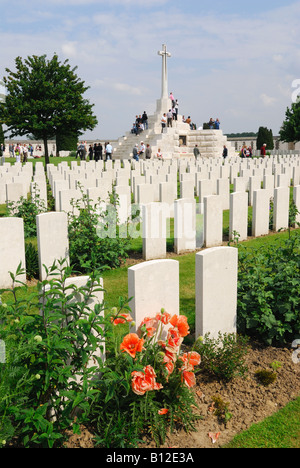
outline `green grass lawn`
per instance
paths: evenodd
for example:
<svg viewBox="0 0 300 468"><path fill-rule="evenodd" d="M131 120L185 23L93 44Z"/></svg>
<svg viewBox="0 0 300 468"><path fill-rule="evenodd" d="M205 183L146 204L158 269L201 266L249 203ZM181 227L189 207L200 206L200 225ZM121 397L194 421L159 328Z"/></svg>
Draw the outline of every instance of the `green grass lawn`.
<svg viewBox="0 0 300 468"><path fill-rule="evenodd" d="M76 159L73 157L50 157L49 160L50 164L53 164L57 166L60 163L65 161L69 163L69 166L71 161L78 161L78 165L80 161L80 159ZM45 157L41 157L41 158L28 159L28 162L33 164L34 168L36 163L37 162L42 162L45 167ZM8 163L14 164L16 163L16 159L14 158L5 158L5 162Z"/></svg>
<svg viewBox="0 0 300 468"><path fill-rule="evenodd" d="M292 401L285 407L263 421L250 427L249 429L238 435L228 444L224 448L300 448L300 397L293 401Z"/></svg>

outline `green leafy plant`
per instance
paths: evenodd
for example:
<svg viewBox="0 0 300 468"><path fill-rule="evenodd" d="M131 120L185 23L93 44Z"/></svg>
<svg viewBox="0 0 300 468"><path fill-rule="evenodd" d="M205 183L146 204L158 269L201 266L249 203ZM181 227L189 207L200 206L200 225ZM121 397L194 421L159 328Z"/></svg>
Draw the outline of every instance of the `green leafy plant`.
<svg viewBox="0 0 300 468"><path fill-rule="evenodd" d="M11 441L19 447L61 447L66 437L66 430L78 431L79 424L87 420L90 404L96 392L91 381L98 369L98 352L103 345L103 306L99 301L91 308L91 300L98 291L102 291L100 280L97 276L91 276L85 287L77 287L67 282L73 271L62 261L48 269L48 279L40 283L37 290L30 294L27 286L19 282L18 277L23 271L20 265L16 274L11 274L13 281L13 290L1 290L1 294L5 293L9 298L6 303L0 306L0 340L5 343L6 351L5 362L0 364L0 440ZM75 413L78 419L74 422Z"/></svg>
<svg viewBox="0 0 300 468"><path fill-rule="evenodd" d="M68 213L69 222L68 227L70 260L75 270L84 273L96 270L100 271L107 269L119 267L124 259L128 257L127 250L129 240L119 235L117 211L114 206L119 202L114 192L110 195L114 202L105 209L101 208L101 200L99 199L96 203L92 204L81 188L81 198L77 200L71 200L72 211Z"/></svg>
<svg viewBox="0 0 300 468"><path fill-rule="evenodd" d="M259 383L265 387L269 386L270 385L276 381L277 375L276 373L269 370L262 369L264 370L260 370L256 371L255 375Z"/></svg>
<svg viewBox="0 0 300 468"><path fill-rule="evenodd" d="M248 335L269 345L274 344L284 345L292 341L294 337L300 335L300 234L295 230L288 238L271 245L266 245L257 249L245 249L240 244L239 249L238 298L237 321L239 333Z"/></svg>
<svg viewBox="0 0 300 468"><path fill-rule="evenodd" d="M229 410L229 403L224 401L221 397L222 396L216 395L218 396L213 396L212 398L214 405L215 410L214 413L223 424L224 422L225 428L227 424L227 423L231 420L233 416L231 412Z"/></svg>
<svg viewBox="0 0 300 468"><path fill-rule="evenodd" d="M25 247L26 272L26 276L28 280L37 279L39 278L39 263L37 247L31 242L26 242Z"/></svg>
<svg viewBox="0 0 300 468"><path fill-rule="evenodd" d="M248 370L244 359L248 351L248 341L247 337L237 336L235 334L219 333L217 338L212 338L208 332L204 337L199 337L194 346L194 348L201 356L201 370L208 372L221 380L229 381L239 376L244 376Z"/></svg>

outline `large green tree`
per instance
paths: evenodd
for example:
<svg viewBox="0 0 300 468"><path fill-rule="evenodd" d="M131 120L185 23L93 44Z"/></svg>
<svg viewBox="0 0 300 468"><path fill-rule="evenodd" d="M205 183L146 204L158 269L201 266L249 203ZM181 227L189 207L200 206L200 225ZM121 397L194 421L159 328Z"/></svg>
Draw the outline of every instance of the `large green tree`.
<svg viewBox="0 0 300 468"><path fill-rule="evenodd" d="M289 143L294 143L300 141L300 101L298 98L298 101L292 104L291 108L287 108L286 115L286 119L283 124L279 133L281 141Z"/></svg>
<svg viewBox="0 0 300 468"><path fill-rule="evenodd" d="M24 61L20 56L15 59L16 72L6 69L8 76L3 78L6 88L6 101L0 104L0 122L5 124L12 137L33 135L37 139L43 140L45 147L45 156L46 164L49 163L48 140L64 133L81 135L84 131L93 129L97 124L97 120L92 111L93 105L82 96L89 88L75 73L77 67L72 68L66 59L62 64L55 53L51 60L47 60L46 55L28 57Z"/></svg>
<svg viewBox="0 0 300 468"><path fill-rule="evenodd" d="M265 144L267 145L267 149L269 150L273 150L274 148L273 134L272 130L265 127L260 127L258 131L257 140L257 149L259 149Z"/></svg>

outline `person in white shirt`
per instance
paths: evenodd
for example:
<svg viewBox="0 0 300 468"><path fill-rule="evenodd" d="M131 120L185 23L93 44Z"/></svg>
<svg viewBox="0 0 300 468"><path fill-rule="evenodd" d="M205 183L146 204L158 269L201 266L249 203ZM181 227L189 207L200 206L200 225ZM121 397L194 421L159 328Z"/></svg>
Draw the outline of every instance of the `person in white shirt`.
<svg viewBox="0 0 300 468"><path fill-rule="evenodd" d="M23 161L24 163L27 162L28 154L28 149L26 144L24 144L23 149Z"/></svg>
<svg viewBox="0 0 300 468"><path fill-rule="evenodd" d="M146 148L144 142L141 142L140 150L139 153L139 157L142 158L143 158Z"/></svg>
<svg viewBox="0 0 300 468"><path fill-rule="evenodd" d="M167 123L167 120L166 113L164 113L161 119L162 130L162 134L165 128Z"/></svg>
<svg viewBox="0 0 300 468"><path fill-rule="evenodd" d="M167 114L167 125L168 127L172 127L173 115L171 108Z"/></svg>
<svg viewBox="0 0 300 468"><path fill-rule="evenodd" d="M105 149L106 155L106 161L111 159L112 155L112 153L113 149L110 143L108 142L106 146L106 151Z"/></svg>

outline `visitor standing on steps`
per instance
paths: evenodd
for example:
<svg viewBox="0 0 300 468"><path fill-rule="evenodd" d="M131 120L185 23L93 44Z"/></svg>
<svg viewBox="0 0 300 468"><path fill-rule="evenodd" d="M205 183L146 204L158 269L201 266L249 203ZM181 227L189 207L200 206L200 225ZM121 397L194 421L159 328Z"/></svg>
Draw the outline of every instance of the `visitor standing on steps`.
<svg viewBox="0 0 300 468"><path fill-rule="evenodd" d="M145 151L146 150L144 142L141 142L141 144L139 154L139 158L143 158Z"/></svg>
<svg viewBox="0 0 300 468"><path fill-rule="evenodd" d="M138 144L136 144L133 149L133 159L137 161L139 161L138 146Z"/></svg>
<svg viewBox="0 0 300 468"><path fill-rule="evenodd" d="M172 102L172 107L175 107L175 99L172 92L170 94L170 99Z"/></svg>
<svg viewBox="0 0 300 468"><path fill-rule="evenodd" d="M144 129L147 130L148 128L148 116L146 112L145 110L142 116L142 122L144 126Z"/></svg>
<svg viewBox="0 0 300 468"><path fill-rule="evenodd" d="M151 159L151 149L149 144L147 144L146 151L146 159Z"/></svg>
<svg viewBox="0 0 300 468"><path fill-rule="evenodd" d="M163 133L163 132L166 127L167 122L167 118L166 113L164 113L161 119L161 123L162 129L161 133Z"/></svg>

